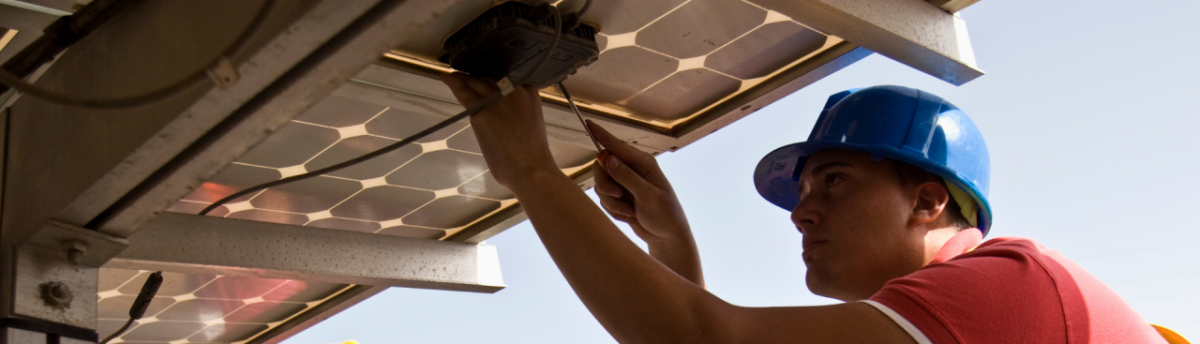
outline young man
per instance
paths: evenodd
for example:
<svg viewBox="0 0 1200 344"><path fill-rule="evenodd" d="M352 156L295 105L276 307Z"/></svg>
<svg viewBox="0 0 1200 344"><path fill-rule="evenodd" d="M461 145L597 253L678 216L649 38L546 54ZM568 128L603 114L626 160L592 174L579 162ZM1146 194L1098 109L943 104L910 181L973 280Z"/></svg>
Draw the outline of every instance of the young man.
<svg viewBox="0 0 1200 344"><path fill-rule="evenodd" d="M516 195L543 243L573 289L596 318L618 341L626 343L1116 343L1166 343L1122 299L1072 262L1028 239L1010 238L980 242L992 219L986 197L989 169L986 147L970 119L954 106L933 95L904 87L884 86L834 94L819 118L808 142L786 146L766 156L755 173L757 188L771 202L792 211L792 219L802 236L808 288L816 294L847 301L837 306L750 308L730 304L705 291L696 245L673 190L652 156L634 149L593 123L590 128L612 156L594 171L601 203L614 218L629 223L650 248L648 256L618 230L585 194L556 168L547 145L538 91L523 87L470 119L492 175ZM467 107L498 91L495 83L455 73L442 79Z"/></svg>

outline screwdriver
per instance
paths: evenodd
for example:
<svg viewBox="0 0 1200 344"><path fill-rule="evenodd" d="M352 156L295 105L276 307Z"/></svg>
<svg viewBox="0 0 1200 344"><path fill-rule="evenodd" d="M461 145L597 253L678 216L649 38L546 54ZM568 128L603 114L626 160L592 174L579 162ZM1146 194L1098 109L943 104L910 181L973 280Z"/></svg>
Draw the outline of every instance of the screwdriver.
<svg viewBox="0 0 1200 344"><path fill-rule="evenodd" d="M581 112L575 103L564 85L560 82L558 85L573 112L575 113L583 126L587 134L598 151L596 158L599 166L606 172L608 172L605 166L607 159L610 155L609 151L603 148L596 139L594 134L582 116Z"/></svg>
<svg viewBox="0 0 1200 344"><path fill-rule="evenodd" d="M605 172L611 174L607 169L606 165L607 159L611 154L608 150L604 149L596 139L594 134L582 116L581 112L576 105L564 85L560 82L558 85L569 105L580 121L589 137L595 146L598 152L596 156L597 160L597 165ZM622 196L618 198L632 205L633 203L632 194L622 187Z"/></svg>

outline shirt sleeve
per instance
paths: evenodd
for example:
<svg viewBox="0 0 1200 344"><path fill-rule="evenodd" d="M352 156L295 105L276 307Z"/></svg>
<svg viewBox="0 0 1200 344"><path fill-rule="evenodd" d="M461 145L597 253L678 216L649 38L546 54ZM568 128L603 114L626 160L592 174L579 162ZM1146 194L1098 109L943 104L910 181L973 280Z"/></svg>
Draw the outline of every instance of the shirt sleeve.
<svg viewBox="0 0 1200 344"><path fill-rule="evenodd" d="M933 343L1008 343L1025 341L1031 338L1039 338L1038 342L1066 343L1066 327L1062 305L1052 278L1036 259L1037 250L1030 241L1003 241L994 244L986 243L975 250L942 263L931 264L910 275L890 281L869 300L885 306L914 326Z"/></svg>

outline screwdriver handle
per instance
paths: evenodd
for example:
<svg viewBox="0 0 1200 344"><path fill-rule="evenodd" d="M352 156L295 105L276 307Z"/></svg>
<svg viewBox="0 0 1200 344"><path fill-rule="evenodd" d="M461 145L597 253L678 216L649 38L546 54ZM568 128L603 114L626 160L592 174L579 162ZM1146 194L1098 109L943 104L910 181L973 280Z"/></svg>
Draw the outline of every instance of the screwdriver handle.
<svg viewBox="0 0 1200 344"><path fill-rule="evenodd" d="M602 169L607 173L608 172L606 164L607 162L607 158L612 154L607 150L603 150L596 154L597 163L600 167Z"/></svg>

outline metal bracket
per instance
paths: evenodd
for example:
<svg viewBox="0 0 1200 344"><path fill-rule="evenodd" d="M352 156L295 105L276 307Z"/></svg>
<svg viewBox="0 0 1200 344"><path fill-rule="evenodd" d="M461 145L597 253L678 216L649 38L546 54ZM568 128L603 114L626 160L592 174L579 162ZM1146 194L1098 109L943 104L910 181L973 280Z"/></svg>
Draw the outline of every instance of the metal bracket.
<svg viewBox="0 0 1200 344"><path fill-rule="evenodd" d="M15 259L12 289L12 312L20 316L87 329L95 328L98 274L99 267L114 257L128 246L128 240L61 222L51 220L28 240L17 245L11 258Z"/></svg>
<svg viewBox="0 0 1200 344"><path fill-rule="evenodd" d="M100 267L124 250L129 244L127 240L96 231L83 228L52 220L26 242L21 244L21 248L28 248L46 252L59 252L64 261L72 265L81 265L93 267Z"/></svg>

